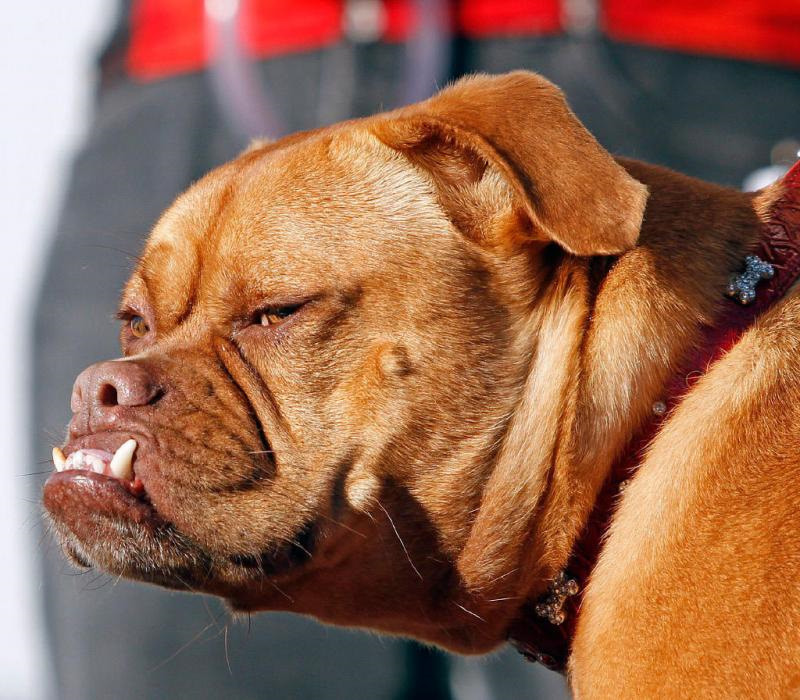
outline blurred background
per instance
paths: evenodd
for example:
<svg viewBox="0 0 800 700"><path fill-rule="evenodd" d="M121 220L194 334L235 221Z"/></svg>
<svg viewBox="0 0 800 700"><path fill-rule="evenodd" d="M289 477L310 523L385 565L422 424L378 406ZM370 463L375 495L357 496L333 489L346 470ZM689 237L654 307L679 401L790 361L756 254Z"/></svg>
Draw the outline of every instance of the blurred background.
<svg viewBox="0 0 800 700"><path fill-rule="evenodd" d="M0 699L193 698L411 699L462 700L568 697L562 678L505 651L483 660L458 659L412 643L324 627L296 616L260 615L247 624L230 622L219 602L111 580L94 572L79 574L66 565L40 521L39 491L50 466L50 446L62 441L73 377L87 364L117 354L114 314L118 292L157 214L195 178L239 152L253 136L277 136L425 98L449 80L464 73L528 68L542 73L563 87L574 110L607 149L725 184L755 189L782 172L797 157L800 135L800 2L793 0L83 0L76 2L5 3L0 31L0 70L6 96L0 116L2 227L6 261L0 296L7 331L0 336L0 438L15 458L6 470L9 487L0 492L0 558L5 564L0 590L4 624L0 629Z"/></svg>

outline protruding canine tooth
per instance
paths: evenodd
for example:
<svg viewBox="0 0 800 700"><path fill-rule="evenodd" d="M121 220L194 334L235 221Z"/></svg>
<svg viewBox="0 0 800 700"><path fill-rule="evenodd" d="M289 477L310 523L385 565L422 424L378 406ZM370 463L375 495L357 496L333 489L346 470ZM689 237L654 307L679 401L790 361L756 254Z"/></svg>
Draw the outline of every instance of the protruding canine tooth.
<svg viewBox="0 0 800 700"><path fill-rule="evenodd" d="M133 455L137 447L137 442L133 439L129 439L118 448L110 463L110 470L112 475L119 479L129 480L133 477L132 462Z"/></svg>
<svg viewBox="0 0 800 700"><path fill-rule="evenodd" d="M52 458L57 471L63 471L66 465L66 458L62 450L58 447L54 447L52 451Z"/></svg>

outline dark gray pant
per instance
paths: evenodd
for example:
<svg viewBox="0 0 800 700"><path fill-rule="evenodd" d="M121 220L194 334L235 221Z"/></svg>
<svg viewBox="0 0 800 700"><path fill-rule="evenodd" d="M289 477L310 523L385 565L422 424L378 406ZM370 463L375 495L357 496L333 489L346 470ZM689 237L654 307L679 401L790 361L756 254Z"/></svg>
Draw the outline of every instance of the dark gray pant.
<svg viewBox="0 0 800 700"><path fill-rule="evenodd" d="M302 699L427 697L444 699L441 659L394 640L321 627L305 619L283 615L256 615L251 625L229 624L219 602L111 579L93 572L75 575L52 544L44 544L41 557L43 598L59 697L78 700L101 698L295 698ZM59 443L69 416L69 393L74 376L87 364L118 354L114 313L117 296L150 226L175 195L201 174L234 155L243 145L223 118L204 74L192 74L145 86L120 81L101 90L87 140L77 157L58 222L36 310L34 334L33 443L36 460L47 460L50 445ZM800 77L798 73L745 63L699 58L618 45L596 39L549 38L454 42L454 72L499 71L522 67L540 71L564 88L576 112L610 151L662 163L701 177L737 185L749 171L766 163L772 143L800 131ZM344 45L325 51L271 60L258 67L285 122L297 130L394 105L403 76L400 48L383 46L354 48ZM532 697L537 686L546 698L563 693L561 682L507 652L486 666L489 682L501 698Z"/></svg>

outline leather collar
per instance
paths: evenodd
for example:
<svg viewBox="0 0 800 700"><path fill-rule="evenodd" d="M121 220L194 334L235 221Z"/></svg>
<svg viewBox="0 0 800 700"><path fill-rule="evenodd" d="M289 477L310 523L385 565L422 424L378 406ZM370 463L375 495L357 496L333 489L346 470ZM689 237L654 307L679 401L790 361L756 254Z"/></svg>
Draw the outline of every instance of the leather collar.
<svg viewBox="0 0 800 700"><path fill-rule="evenodd" d="M782 193L772 207L769 220L764 224L752 256L748 257L742 273L732 276L727 295L731 297L714 325L702 327L702 341L682 369L665 387L664 399L653 404L652 417L630 442L628 447L612 467L601 490L583 533L578 540L565 569L549 585L548 591L537 600L527 602L509 629L507 640L529 660L538 662L553 670L565 673L571 645L582 603L584 587L597 561L616 506L625 487L636 471L645 451L675 407L715 361L735 344L756 318L780 299L800 276L800 160L784 176Z"/></svg>

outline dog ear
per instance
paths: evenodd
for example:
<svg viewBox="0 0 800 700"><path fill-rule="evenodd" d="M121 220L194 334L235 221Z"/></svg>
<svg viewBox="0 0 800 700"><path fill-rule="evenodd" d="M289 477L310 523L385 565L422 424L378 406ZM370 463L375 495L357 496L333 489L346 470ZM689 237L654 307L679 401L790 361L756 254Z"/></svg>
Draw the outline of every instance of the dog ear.
<svg viewBox="0 0 800 700"><path fill-rule="evenodd" d="M533 73L519 71L500 76L479 75L463 79L428 100L390 113L374 123L373 130L380 141L403 153L432 176L444 209L459 228L483 238L503 220L515 226L502 228L530 240L554 241L575 255L617 254L633 247L637 241L647 196L647 188L628 174L588 132L569 109L561 92L547 80Z"/></svg>

